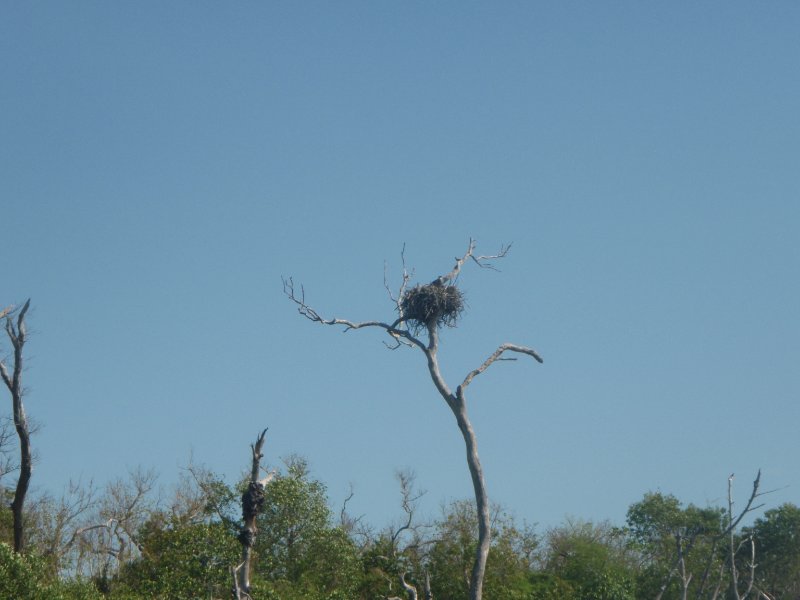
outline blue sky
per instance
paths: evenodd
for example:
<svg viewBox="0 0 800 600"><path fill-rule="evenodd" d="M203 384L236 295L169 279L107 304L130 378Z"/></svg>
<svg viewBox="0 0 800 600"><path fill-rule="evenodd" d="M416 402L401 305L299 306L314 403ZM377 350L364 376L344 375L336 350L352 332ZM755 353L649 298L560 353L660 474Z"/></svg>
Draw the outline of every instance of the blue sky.
<svg viewBox="0 0 800 600"><path fill-rule="evenodd" d="M446 501L471 495L462 442L452 416L432 387L419 352L385 350L379 331L340 332L304 321L282 294L282 274L304 284L309 302L324 314L358 320L393 318L382 275L398 281L401 249L423 283L448 270L473 236L487 254L514 242L498 273L466 267L461 280L470 308L460 327L443 334L441 359L446 377L457 383L505 340L537 348L546 362L499 363L472 384L469 403L491 496L520 518L550 527L568 515L621 522L629 504L658 489L699 504L723 502L727 476L735 471L741 497L760 466L770 505L800 501L800 369L800 247L800 36L800 5L794 2L399 3L6 2L0 21L0 190L4 305L31 297L27 411L38 423L36 489L58 493L71 477L107 481L138 465L156 468L168 487L190 456L233 480L248 464L248 445L262 427L270 427L266 451L270 464L293 452L306 456L337 506L354 484L353 511L379 527L400 512L394 470L415 469L431 515Z"/></svg>

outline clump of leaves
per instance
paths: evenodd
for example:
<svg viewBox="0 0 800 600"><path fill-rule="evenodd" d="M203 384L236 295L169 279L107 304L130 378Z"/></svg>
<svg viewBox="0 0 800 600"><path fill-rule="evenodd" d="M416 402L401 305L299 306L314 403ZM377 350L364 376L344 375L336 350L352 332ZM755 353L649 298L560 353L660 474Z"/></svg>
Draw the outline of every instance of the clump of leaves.
<svg viewBox="0 0 800 600"><path fill-rule="evenodd" d="M464 295L455 285L444 285L436 281L429 284L415 286L405 291L400 302L401 315L411 329L417 330L426 328L431 325L454 327L465 307Z"/></svg>

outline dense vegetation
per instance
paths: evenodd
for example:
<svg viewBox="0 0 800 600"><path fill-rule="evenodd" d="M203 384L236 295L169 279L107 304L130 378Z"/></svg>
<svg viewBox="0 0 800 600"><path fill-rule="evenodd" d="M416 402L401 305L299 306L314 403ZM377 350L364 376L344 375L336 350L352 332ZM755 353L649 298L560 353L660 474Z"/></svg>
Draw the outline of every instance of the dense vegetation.
<svg viewBox="0 0 800 600"><path fill-rule="evenodd" d="M152 473L138 471L100 491L75 485L63 498L35 497L26 514L26 552L13 553L10 511L0 511L0 598L39 599L230 598L231 569L241 558L239 541L241 483L232 485L200 467L189 466L173 493L165 498ZM433 598L455 600L466 599L478 529L473 501L455 501L431 522L423 522L417 515L418 495L411 474L399 474L397 523L379 530L328 505L325 486L313 477L305 460L293 456L266 488L265 504L260 515L253 578L253 598L295 600L407 598L400 577L423 593L427 578ZM724 507L684 505L672 495L649 492L629 508L625 525L573 521L539 532L495 507L492 516L494 533L485 586L486 598L502 600L612 600L705 598L734 598L729 564L728 513ZM757 565L749 598L795 599L800 592L800 508L788 504L767 510L748 527L734 531L735 547L747 549L753 539ZM735 555L741 594L749 587L750 550Z"/></svg>

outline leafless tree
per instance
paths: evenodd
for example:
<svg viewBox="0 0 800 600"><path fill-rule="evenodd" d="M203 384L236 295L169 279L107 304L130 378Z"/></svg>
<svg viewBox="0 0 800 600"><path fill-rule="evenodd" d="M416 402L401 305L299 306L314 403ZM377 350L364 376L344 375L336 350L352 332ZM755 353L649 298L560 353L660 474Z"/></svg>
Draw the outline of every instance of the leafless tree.
<svg viewBox="0 0 800 600"><path fill-rule="evenodd" d="M760 469L753 483L751 494L743 510L737 515L734 511L733 489L734 473L728 478L727 503L727 518L728 566L730 573L730 583L731 593L735 600L745 600L753 592L756 566L755 557L755 543L751 535L737 542L736 529L746 514L764 505L753 506L754 500L767 492L759 492L761 473ZM749 557L746 562L747 568L747 574L743 584L745 589L740 589L740 573L737 567L736 560L737 554L745 547L748 551Z"/></svg>
<svg viewBox="0 0 800 600"><path fill-rule="evenodd" d="M662 598L672 580L677 577L681 585L681 599L686 600L689 596L689 588L692 581L696 581L694 595L695 600L717 600L726 588L726 581L730 588L730 595L737 600L745 600L754 591L762 595L756 597L763 598L763 593L754 588L755 570L755 546L751 537L739 539L737 535L738 527L745 516L763 506L754 504L757 499L770 492L760 490L761 474L760 469L753 482L751 492L743 508L738 513L734 511L733 490L733 474L728 479L728 505L719 530L715 533L691 528L678 528L671 533L675 543L675 552L673 565L663 581L655 600ZM700 538L704 536L708 539L707 554L702 572L698 580L694 580L694 573L687 567L687 558ZM745 582L740 581L741 574L737 562L737 557L743 550L748 550L750 555L746 561L747 571ZM721 555L720 551L726 546L725 552ZM720 555L725 558L720 562Z"/></svg>
<svg viewBox="0 0 800 600"><path fill-rule="evenodd" d="M368 544L373 535L373 531L370 525L364 521L364 514L356 516L349 513L348 508L349 503L355 496L355 486L350 482L348 496L343 500L339 515L339 525L343 531L355 541L359 543L362 548Z"/></svg>
<svg viewBox="0 0 800 600"><path fill-rule="evenodd" d="M54 576L63 575L69 576L83 573L85 559L91 561L89 547L84 543L83 536L94 529L107 527L106 523L94 524L98 503L97 492L92 481L87 483L70 481L65 491L58 498L45 494L33 498L29 503L26 513L26 543L36 547L48 561Z"/></svg>
<svg viewBox="0 0 800 600"><path fill-rule="evenodd" d="M221 479L206 467L196 464L190 459L189 464L183 468L185 473L181 478L172 504L171 513L178 522L198 522L208 519L210 514L214 515L227 527L231 529L238 529L238 517L233 513L234 497L228 497L227 493L220 495L220 490L227 489Z"/></svg>
<svg viewBox="0 0 800 600"><path fill-rule="evenodd" d="M22 378L23 366L23 351L27 338L25 318L30 305L29 298L15 316L12 308L3 309L2 314L6 318L5 331L12 345L13 356L10 374L4 359L0 361L0 374L11 395L12 400L14 425L19 439L20 456L19 473L11 506L13 524L14 550L22 553L24 546L24 504L32 473L33 462L30 437L30 427L24 410Z"/></svg>
<svg viewBox="0 0 800 600"><path fill-rule="evenodd" d="M469 372L453 392L441 373L439 363L439 332L441 325L453 326L463 307L460 292L455 285L465 263L470 260L479 267L493 269L492 261L506 256L510 247L502 247L498 255L475 255L475 241L470 239L466 252L457 258L452 270L438 277L429 284L408 288L411 275L406 270L403 256L403 277L399 291L395 296L387 286L391 300L395 303L398 316L394 321L354 321L336 318L326 319L306 303L304 289L297 290L292 279L283 279L284 292L297 306L298 312L311 321L326 325L343 327L345 331L371 327L382 329L392 338L392 347L407 346L419 349L424 355L433 384L454 415L466 447L468 467L472 480L478 513L479 529L478 545L470 580L470 600L481 600L484 576L491 541L489 501L477 448L476 436L468 415L466 404L466 389L474 379L497 361L514 359L506 357L506 353L517 353L530 356L541 363L542 359L536 351L528 347L504 342L477 368ZM420 339L420 334L426 335L427 340Z"/></svg>
<svg viewBox="0 0 800 600"><path fill-rule="evenodd" d="M386 528L374 542L385 549L385 554L376 555L375 558L380 561L376 571L386 580L388 593L392 595L396 577L408 600L419 600L419 595L416 585L407 579L410 570L416 571L418 576L424 572L423 591L425 600L432 600L429 574L421 559L421 553L424 547L435 542L423 533L434 525L419 523L416 516L420 500L425 494L425 490L418 490L415 485L416 474L409 470L397 470L396 475L400 488L403 517ZM403 600L395 595L381 596L386 600Z"/></svg>
<svg viewBox="0 0 800 600"><path fill-rule="evenodd" d="M425 490L417 491L415 484L416 477L413 472L405 470L397 472L397 478L401 488L402 508L406 518L394 529L390 536L392 552L402 552L408 555L416 556L418 564L420 552L424 552L424 547L436 542L425 534L425 530L430 528L434 525L416 522L416 515L420 501L425 494ZM430 576L427 566L423 566L424 570L423 591L425 600L432 600ZM416 600L417 596L417 588L405 580L406 573L400 573L400 583L410 597ZM401 538L407 535L409 540L400 548Z"/></svg>
<svg viewBox="0 0 800 600"><path fill-rule="evenodd" d="M265 429L258 436L255 443L251 445L252 460L249 486L242 497L243 526L238 537L242 547L242 561L237 567L231 567L231 574L233 582L232 594L233 600L251 600L251 595L250 575L252 556L252 549L255 543L257 532L256 520L264 502L264 490L268 482L274 477L275 473L270 471L264 478L259 479L261 468L262 450L267 430Z"/></svg>

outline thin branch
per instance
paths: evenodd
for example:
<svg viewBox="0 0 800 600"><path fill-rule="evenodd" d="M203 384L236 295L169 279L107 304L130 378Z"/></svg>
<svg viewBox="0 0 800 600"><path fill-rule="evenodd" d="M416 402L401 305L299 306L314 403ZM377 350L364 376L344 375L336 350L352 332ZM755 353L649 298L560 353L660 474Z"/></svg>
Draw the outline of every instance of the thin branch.
<svg viewBox="0 0 800 600"><path fill-rule="evenodd" d="M510 242L508 245L502 245L498 254L492 255L471 256L472 260L481 268L485 268L496 271L498 270L493 264L487 261L500 259L504 258L509 251L512 245Z"/></svg>
<svg viewBox="0 0 800 600"><path fill-rule="evenodd" d="M416 531L416 527L412 525L420 499L427 493L423 490L414 493L414 484L416 477L414 473L409 471L397 471L396 476L400 484L402 500L401 505L403 511L406 515L405 519L390 536L393 552L397 550L397 541L405 531Z"/></svg>
<svg viewBox="0 0 800 600"><path fill-rule="evenodd" d="M456 262L452 270L448 273L440 276L432 282L442 285L449 283L455 283L465 262L470 259L481 268L484 268L497 271L496 267L489 261L505 258L512 244L502 245L499 254L475 256L474 252L476 245L476 240L470 238L468 248L464 255L460 257L456 257Z"/></svg>
<svg viewBox="0 0 800 600"><path fill-rule="evenodd" d="M401 301L407 288L408 283L413 275L414 274L413 270L409 272L406 265L405 256L405 245L404 243L401 252L402 274L402 280L396 297L391 290L388 283L387 274L388 267L385 261L384 266L384 286L391 300L395 303L398 314L402 314Z"/></svg>
<svg viewBox="0 0 800 600"><path fill-rule="evenodd" d="M252 597L240 587L238 576L239 571L241 570L245 563L244 562L235 567L230 567L230 573L233 580L232 593L234 600L252 600Z"/></svg>
<svg viewBox="0 0 800 600"><path fill-rule="evenodd" d="M349 494L344 500L340 512L340 527L346 532L351 535L355 535L353 532L361 523L364 517L364 515L353 517L348 514L347 510L347 506L354 497L355 493L354 485L350 482L349 487Z"/></svg>
<svg viewBox="0 0 800 600"><path fill-rule="evenodd" d="M482 365L469 373L458 388L464 390L476 376L484 372L495 362L499 360L509 360L507 359L501 359L502 354L507 351L520 353L532 356L538 363L543 363L541 356L534 350L527 347L509 343L504 343L491 355L490 355Z"/></svg>
<svg viewBox="0 0 800 600"><path fill-rule="evenodd" d="M97 529L106 529L110 532L113 519L109 519L106 523L98 524L84 527L76 529L68 541L64 546L62 554L66 553L77 539L84 534Z"/></svg>
<svg viewBox="0 0 800 600"><path fill-rule="evenodd" d="M297 305L298 312L309 320L326 325L343 326L345 331L370 327L375 327L383 329L398 342L404 340L424 350L426 345L406 330L398 328L403 319L400 317L390 324L379 321L354 322L349 320L336 318L328 319L323 318L318 312L306 303L303 286L301 286L299 297L296 293L292 277L283 280L284 294Z"/></svg>

